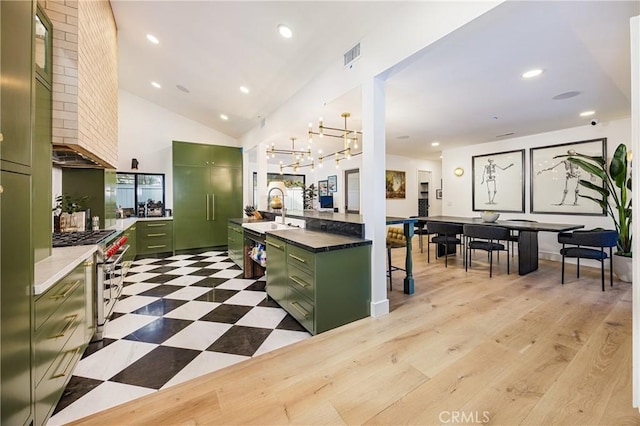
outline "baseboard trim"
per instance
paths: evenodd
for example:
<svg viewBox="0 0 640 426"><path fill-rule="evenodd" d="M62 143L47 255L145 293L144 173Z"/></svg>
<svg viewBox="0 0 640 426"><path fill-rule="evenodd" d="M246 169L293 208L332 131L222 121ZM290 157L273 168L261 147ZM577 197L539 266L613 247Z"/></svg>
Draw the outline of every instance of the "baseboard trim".
<svg viewBox="0 0 640 426"><path fill-rule="evenodd" d="M378 317L389 314L389 300L385 298L384 300L376 302L371 302L371 316L374 317Z"/></svg>

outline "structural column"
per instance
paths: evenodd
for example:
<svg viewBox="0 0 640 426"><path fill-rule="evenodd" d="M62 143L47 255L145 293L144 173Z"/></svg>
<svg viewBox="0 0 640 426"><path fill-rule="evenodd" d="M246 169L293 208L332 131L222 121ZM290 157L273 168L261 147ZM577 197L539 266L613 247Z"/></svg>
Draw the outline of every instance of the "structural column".
<svg viewBox="0 0 640 426"><path fill-rule="evenodd" d="M371 259L371 315L375 317L389 313L389 302L387 297L386 280L386 262L385 258L386 244L385 149L385 82L380 78L373 77L363 82L362 93L363 154L361 176L361 187L368 189L361 192L362 201L361 210L365 225L365 237L373 241Z"/></svg>

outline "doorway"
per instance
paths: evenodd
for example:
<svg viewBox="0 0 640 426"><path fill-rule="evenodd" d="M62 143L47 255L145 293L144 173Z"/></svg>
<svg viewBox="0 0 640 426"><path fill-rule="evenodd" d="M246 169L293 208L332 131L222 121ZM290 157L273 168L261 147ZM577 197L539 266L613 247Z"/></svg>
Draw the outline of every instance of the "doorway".
<svg viewBox="0 0 640 426"><path fill-rule="evenodd" d="M345 212L348 213L360 214L360 180L359 169L352 169L350 170L345 170L344 174L345 188Z"/></svg>

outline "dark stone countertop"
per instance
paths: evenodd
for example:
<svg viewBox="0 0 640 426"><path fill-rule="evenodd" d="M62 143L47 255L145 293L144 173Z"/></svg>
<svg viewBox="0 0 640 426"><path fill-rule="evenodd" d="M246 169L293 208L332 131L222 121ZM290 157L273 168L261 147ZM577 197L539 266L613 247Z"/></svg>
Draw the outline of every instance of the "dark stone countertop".
<svg viewBox="0 0 640 426"><path fill-rule="evenodd" d="M370 240L330 233L326 232L322 232L305 229L286 229L288 230L268 231L265 234L272 235L287 242L307 250L314 252L319 252L337 250L373 244Z"/></svg>

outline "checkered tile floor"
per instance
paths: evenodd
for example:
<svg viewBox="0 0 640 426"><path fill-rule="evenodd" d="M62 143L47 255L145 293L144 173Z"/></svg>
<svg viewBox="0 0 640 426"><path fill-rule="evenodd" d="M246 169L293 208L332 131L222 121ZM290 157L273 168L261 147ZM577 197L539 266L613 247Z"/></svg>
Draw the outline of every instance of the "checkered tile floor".
<svg viewBox="0 0 640 426"><path fill-rule="evenodd" d="M160 259L145 258L136 260L127 274L122 296L115 306L112 318L106 325L103 341L90 344L77 366L69 383L48 424L53 425L63 424L98 411L114 406L304 339L311 337L297 322L274 302L266 299L264 277L259 279L241 279L241 269L227 257L227 252L209 251L194 255L178 255Z"/></svg>

